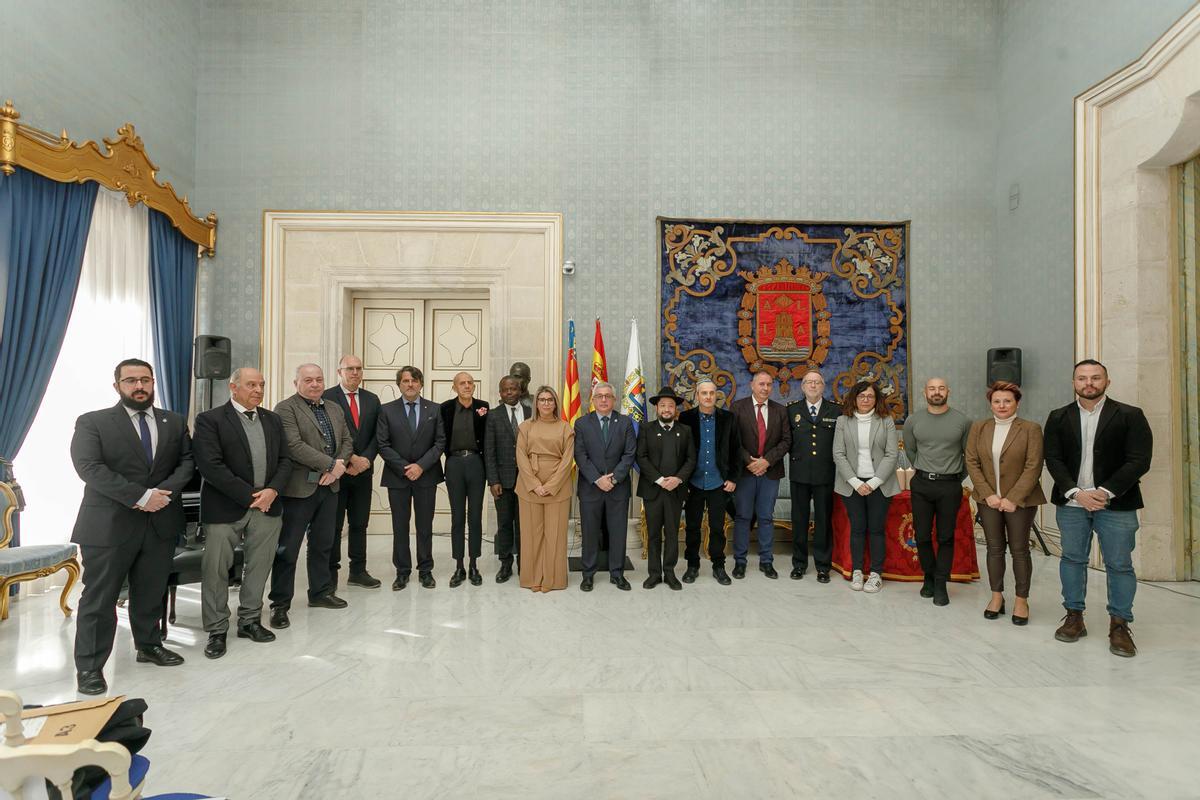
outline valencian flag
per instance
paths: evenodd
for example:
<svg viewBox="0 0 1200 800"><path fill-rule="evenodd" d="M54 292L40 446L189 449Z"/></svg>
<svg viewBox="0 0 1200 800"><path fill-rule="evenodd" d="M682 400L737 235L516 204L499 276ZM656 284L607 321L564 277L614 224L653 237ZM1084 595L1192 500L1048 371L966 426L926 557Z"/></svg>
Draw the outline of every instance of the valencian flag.
<svg viewBox="0 0 1200 800"><path fill-rule="evenodd" d="M579 373L575 347L575 326L574 321L570 319L568 330L568 350L562 399L562 418L573 426L576 421L581 417L581 402L579 388Z"/></svg>
<svg viewBox="0 0 1200 800"><path fill-rule="evenodd" d="M647 420L647 409L644 379L641 363L637 323L633 319L631 330L621 403L621 412L631 417L636 434L641 423Z"/></svg>
<svg viewBox="0 0 1200 800"><path fill-rule="evenodd" d="M601 329L601 324L598 317L595 321L594 347L591 371L591 378L589 400L589 412L594 411L594 405L591 400L591 393L594 393L597 382L608 382L608 376L605 349Z"/></svg>

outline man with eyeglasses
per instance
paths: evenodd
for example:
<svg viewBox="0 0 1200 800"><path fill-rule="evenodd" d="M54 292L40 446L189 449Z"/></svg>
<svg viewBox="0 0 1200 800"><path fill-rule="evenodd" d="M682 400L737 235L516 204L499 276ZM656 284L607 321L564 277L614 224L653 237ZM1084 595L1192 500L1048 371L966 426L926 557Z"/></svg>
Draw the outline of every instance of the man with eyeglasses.
<svg viewBox="0 0 1200 800"><path fill-rule="evenodd" d="M787 416L791 431L791 445L789 465L793 549L791 579L798 580L803 578L807 568L809 548L809 521L813 521L813 559L819 583L829 583L832 553L832 527L831 514L835 468L832 452L837 419L843 413L839 404L823 400L825 382L820 372L814 369L806 372L802 379L803 400L787 405Z"/></svg>
<svg viewBox="0 0 1200 800"><path fill-rule="evenodd" d="M138 662L167 666L183 664L182 656L163 647L159 624L177 539L186 526L180 495L195 472L189 434L183 416L154 407L154 379L151 365L139 359L126 359L116 366L113 385L120 398L116 407L83 414L77 421L71 444L72 463L86 486L71 540L80 546L84 587L78 610L74 651L78 691L91 695L104 694L108 688L102 670L112 651L117 624L116 603L126 579L129 583L128 616Z"/></svg>

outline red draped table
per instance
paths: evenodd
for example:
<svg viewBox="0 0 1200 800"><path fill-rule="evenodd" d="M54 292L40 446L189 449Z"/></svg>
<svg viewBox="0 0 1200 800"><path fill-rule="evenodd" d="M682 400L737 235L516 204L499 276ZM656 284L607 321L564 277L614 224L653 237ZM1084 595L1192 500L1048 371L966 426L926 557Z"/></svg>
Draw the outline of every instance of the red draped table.
<svg viewBox="0 0 1200 800"><path fill-rule="evenodd" d="M885 526L886 552L882 576L889 580L916 581L923 579L914 533L910 491L903 491L891 498ZM967 491L964 492L956 523L954 556L951 577L953 581L969 582L979 578L973 522ZM832 556L833 567L847 579L851 577L850 529L848 517L840 496L835 494L833 513L833 533ZM870 564L870 543L868 538L864 551L864 564ZM933 544L936 552L937 542L935 537Z"/></svg>

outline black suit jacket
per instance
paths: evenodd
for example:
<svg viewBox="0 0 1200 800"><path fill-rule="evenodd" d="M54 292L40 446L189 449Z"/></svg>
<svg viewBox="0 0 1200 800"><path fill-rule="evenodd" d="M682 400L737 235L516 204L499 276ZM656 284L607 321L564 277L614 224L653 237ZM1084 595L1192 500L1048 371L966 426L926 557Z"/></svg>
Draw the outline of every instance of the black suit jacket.
<svg viewBox="0 0 1200 800"><path fill-rule="evenodd" d="M789 452L791 445L791 434L784 407L773 400L768 400L767 411L767 433L765 450L762 455L771 464L763 477L776 480L784 478L784 466L783 459ZM739 438L739 448L742 468L739 472L739 476L751 475L744 466L757 456L758 431L753 397L747 397L735 401L730 408L737 422Z"/></svg>
<svg viewBox="0 0 1200 800"><path fill-rule="evenodd" d="M471 409L473 421L475 445L480 454L484 453L487 414L481 415L477 414L479 409L489 409L490 405L485 401L473 397ZM444 402L439 407L446 439L446 451L450 452L456 407L459 403L457 397Z"/></svg>
<svg viewBox="0 0 1200 800"><path fill-rule="evenodd" d="M149 409L157 429L157 445L152 465L147 465L141 442L123 405L119 403L111 408L82 414L77 420L70 450L75 470L86 485L71 540L79 544L113 547L141 534L149 527L160 537L174 539L184 531L185 519L182 504L182 492L192 478L194 467L190 438L183 416L157 408ZM170 503L156 513L143 512L133 507L148 489L155 488L172 491Z"/></svg>
<svg viewBox="0 0 1200 800"><path fill-rule="evenodd" d="M577 420L574 426L575 433L574 454L579 476L577 491L581 501L596 501L611 497L615 501L628 500L631 493L631 483L630 472L635 462L637 443L631 418L614 410L611 414L609 437L607 445L602 438L599 416L596 412L590 412ZM602 476L609 473L613 474L614 488L608 492L601 491L594 483Z"/></svg>
<svg viewBox="0 0 1200 800"><path fill-rule="evenodd" d="M669 432L664 430L659 421L640 426L637 443L637 462L640 472L637 495L646 500L653 500L668 492L654 482L662 477L678 477L683 482L669 493L685 498L688 490L688 482L696 463L696 452L692 442L691 430L685 425L676 422Z"/></svg>
<svg viewBox="0 0 1200 800"><path fill-rule="evenodd" d="M485 416L485 429L483 453L486 479L489 486L498 484L505 489L514 489L517 477L516 448L517 433L513 429L509 417L508 407L501 402ZM517 411L518 425L529 418L529 410L519 402L516 406Z"/></svg>
<svg viewBox="0 0 1200 800"><path fill-rule="evenodd" d="M1102 487L1115 494L1108 507L1114 510L1135 510L1144 507L1138 481L1150 468L1152 456L1152 432L1142 410L1106 397L1096 428L1093 453L1093 475L1096 489ZM1082 455L1081 419L1077 401L1050 412L1044 428L1044 447L1045 465L1054 480L1051 501L1056 505L1065 505L1068 501L1064 493L1076 488Z"/></svg>
<svg viewBox="0 0 1200 800"><path fill-rule="evenodd" d="M360 475L370 474L373 470L375 459L378 454L378 447L376 431L378 415L381 403L377 395L361 387L356 391L361 425L355 426L347 398L340 384L324 392L323 397L327 400L333 400L343 409L346 422L353 436L353 454L362 456L370 462L370 467Z"/></svg>
<svg viewBox="0 0 1200 800"><path fill-rule="evenodd" d="M793 482L817 485L833 485L836 470L832 454L837 418L843 413L839 405L827 399L823 399L815 420L811 417L807 401L803 400L787 405L786 412L790 427L791 441L789 465L789 478Z"/></svg>
<svg viewBox="0 0 1200 800"><path fill-rule="evenodd" d="M714 411L715 417L715 461L722 480L736 482L741 473L740 446L736 421L732 412L717 407ZM692 408L680 413L679 422L690 429L694 449L698 452L701 444L700 415L700 408Z"/></svg>
<svg viewBox="0 0 1200 800"><path fill-rule="evenodd" d="M195 422L194 448L196 467L204 479L201 491L200 520L205 523L232 523L240 519L253 501L254 485L253 465L248 437L238 411L228 402L222 406L197 415ZM261 407L256 410L263 430L266 448L265 488L273 488L281 497L291 474L293 466L286 446L282 422L278 415ZM278 516L282 510L282 501L278 496L266 513L271 516Z"/></svg>
<svg viewBox="0 0 1200 800"><path fill-rule="evenodd" d="M423 398L419 399L419 417L415 433L409 429L402 398L381 405L377 425L377 440L384 467L381 484L385 488L403 488L414 484L418 486L434 486L443 480L443 471L440 459L446 447L446 436L438 404ZM416 482L409 481L403 470L410 463L417 463L424 471Z"/></svg>

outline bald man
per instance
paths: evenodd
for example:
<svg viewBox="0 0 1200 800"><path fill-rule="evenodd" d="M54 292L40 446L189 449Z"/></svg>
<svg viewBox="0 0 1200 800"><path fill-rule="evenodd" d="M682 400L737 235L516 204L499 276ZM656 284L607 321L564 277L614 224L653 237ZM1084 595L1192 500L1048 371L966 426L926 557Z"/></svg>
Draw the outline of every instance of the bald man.
<svg viewBox="0 0 1200 800"><path fill-rule="evenodd" d="M455 588L469 578L471 585L478 586L483 582L476 562L481 554L483 497L485 491L484 440L489 403L474 398L476 382L469 372L460 372L452 379L456 397L441 404L440 411L446 438L445 477L451 509L451 531L452 553L456 563L456 569L450 580L450 587ZM464 530L469 528L469 571L464 569Z"/></svg>

